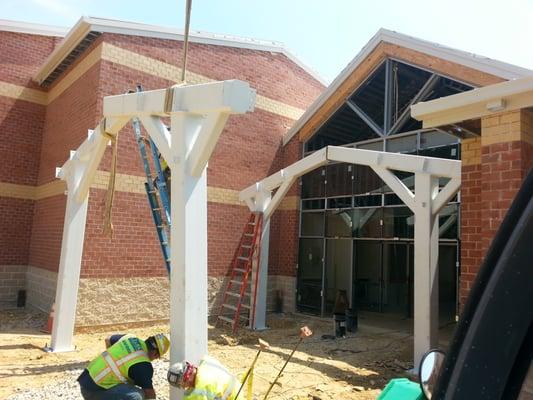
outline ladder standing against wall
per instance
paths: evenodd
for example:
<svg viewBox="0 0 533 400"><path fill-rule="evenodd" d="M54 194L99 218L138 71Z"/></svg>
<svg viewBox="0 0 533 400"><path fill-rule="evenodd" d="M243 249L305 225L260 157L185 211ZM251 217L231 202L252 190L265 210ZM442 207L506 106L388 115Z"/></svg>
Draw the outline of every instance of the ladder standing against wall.
<svg viewBox="0 0 533 400"><path fill-rule="evenodd" d="M231 266L231 271L218 316L217 322L226 322L231 324L233 333L235 333L241 322L248 322L253 325L254 317L254 310L250 310L250 305L254 305L256 300L257 286L257 277L255 281L252 294L252 285L249 283L252 272L254 260L259 267L260 243L262 228L262 213L252 213L249 218L246 224ZM240 315L243 308L249 311L244 315ZM254 301L250 301L252 296ZM260 268L257 268L257 274Z"/></svg>
<svg viewBox="0 0 533 400"><path fill-rule="evenodd" d="M152 139L143 137L139 119L133 117L132 122L134 134L138 145L141 158L146 176L145 188L161 248L166 268L169 275L171 267L170 262L170 249L169 236L171 223L170 202L167 186L161 164L159 152ZM152 173L146 147L147 143L151 151L153 162L156 172L155 181ZM142 91L142 87L137 85L137 92Z"/></svg>

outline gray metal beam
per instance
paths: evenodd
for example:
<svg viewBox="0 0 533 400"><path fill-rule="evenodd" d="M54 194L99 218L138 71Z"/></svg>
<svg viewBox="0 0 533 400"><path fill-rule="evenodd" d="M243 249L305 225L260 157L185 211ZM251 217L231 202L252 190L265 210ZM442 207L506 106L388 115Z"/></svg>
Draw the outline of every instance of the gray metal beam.
<svg viewBox="0 0 533 400"><path fill-rule="evenodd" d="M412 105L417 103L427 96L434 88L437 83L439 79L439 75L434 74L430 76L430 77L415 96L412 99L408 105L404 110L398 119L393 125L390 130L389 134L394 134L411 116L410 111Z"/></svg>
<svg viewBox="0 0 533 400"><path fill-rule="evenodd" d="M346 102L346 103L367 125L370 126L373 131L381 137L385 136L384 135L383 130L363 111L351 100L349 98Z"/></svg>
<svg viewBox="0 0 533 400"><path fill-rule="evenodd" d="M389 58L385 62L385 84L384 107L384 130L383 128L384 135L388 135L389 133L392 122L392 115L393 83L392 72L393 63Z"/></svg>

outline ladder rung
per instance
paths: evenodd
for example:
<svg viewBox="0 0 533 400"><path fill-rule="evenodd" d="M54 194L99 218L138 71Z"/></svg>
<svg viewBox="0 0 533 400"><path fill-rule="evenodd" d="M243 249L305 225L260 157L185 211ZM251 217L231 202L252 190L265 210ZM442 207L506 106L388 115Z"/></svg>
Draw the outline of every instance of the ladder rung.
<svg viewBox="0 0 533 400"><path fill-rule="evenodd" d="M245 304L241 304L241 308L250 309L251 307L250 306Z"/></svg>
<svg viewBox="0 0 533 400"><path fill-rule="evenodd" d="M255 226L256 225L255 222L249 222L248 225Z"/></svg>
<svg viewBox="0 0 533 400"><path fill-rule="evenodd" d="M234 297L240 297L240 293L232 292L227 292L226 294L231 296Z"/></svg>
<svg viewBox="0 0 533 400"><path fill-rule="evenodd" d="M240 247L244 248L249 249L253 247L252 245L243 245Z"/></svg>
<svg viewBox="0 0 533 400"><path fill-rule="evenodd" d="M219 315L218 318L218 319L222 320L231 324L235 323L234 322L233 320L224 316Z"/></svg>
<svg viewBox="0 0 533 400"><path fill-rule="evenodd" d="M249 257L245 257L239 256L238 259L241 260L248 261L249 259Z"/></svg>
<svg viewBox="0 0 533 400"><path fill-rule="evenodd" d="M233 270L238 272L245 273L247 272L247 270L238 268L236 268Z"/></svg>
<svg viewBox="0 0 533 400"><path fill-rule="evenodd" d="M239 281L234 280L229 281L234 284L242 285L244 283Z"/></svg>
<svg viewBox="0 0 533 400"><path fill-rule="evenodd" d="M238 308L232 305L227 304L223 304L222 306L229 309L236 311L237 309Z"/></svg>
<svg viewBox="0 0 533 400"><path fill-rule="evenodd" d="M245 233L244 236L251 237L253 237L253 234Z"/></svg>

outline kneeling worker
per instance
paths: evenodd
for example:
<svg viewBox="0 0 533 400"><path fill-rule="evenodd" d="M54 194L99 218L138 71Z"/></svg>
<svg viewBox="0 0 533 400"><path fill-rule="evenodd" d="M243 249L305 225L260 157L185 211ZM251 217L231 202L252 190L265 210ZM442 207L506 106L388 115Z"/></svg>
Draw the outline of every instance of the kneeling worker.
<svg viewBox="0 0 533 400"><path fill-rule="evenodd" d="M105 340L107 350L91 361L78 379L82 396L86 400L105 400L109 399L122 400L133 400L152 399L156 398L152 382L154 370L151 361L159 358L168 351L170 344L169 340L164 334L160 333L142 340L132 335L113 335Z"/></svg>
<svg viewBox="0 0 533 400"><path fill-rule="evenodd" d="M183 400L210 400L214 399L227 400L234 400L239 388L239 384L237 380L223 365L213 358L206 356L200 362L198 366L193 365L185 361L173 364L170 368L167 375L167 379L170 385L185 390Z"/></svg>

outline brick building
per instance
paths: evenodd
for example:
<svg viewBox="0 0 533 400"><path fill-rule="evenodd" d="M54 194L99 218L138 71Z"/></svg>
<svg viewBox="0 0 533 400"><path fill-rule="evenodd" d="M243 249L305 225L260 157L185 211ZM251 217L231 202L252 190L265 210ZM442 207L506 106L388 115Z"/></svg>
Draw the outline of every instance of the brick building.
<svg viewBox="0 0 533 400"><path fill-rule="evenodd" d="M427 126L410 117L411 105L530 75L532 71L391 32L380 30L327 89L309 70L278 44L200 34L192 35L187 81L192 83L236 78L248 81L258 92L256 112L230 119L208 166L208 246L210 305L215 302L249 212L246 206L238 201L238 191L327 144L457 159L463 162L463 190L442 212L440 254L441 308L446 319L453 319L469 289L485 250L519 183L533 163L530 111L515 111L494 117ZM55 167L62 165L69 150L77 148L100 119L103 96L123 93L141 82L145 89L165 88L180 79L181 35L158 27L96 19L84 19L67 33L42 26L6 22L0 23L2 69L0 73L1 129L0 160L0 281L3 286L0 301L14 303L18 289L26 289L29 304L48 311L55 291L65 205L64 184L54 178ZM274 301L273 291L281 290L285 311L297 310L326 316L331 312L337 290L347 290L351 303L361 309L411 316L412 301L413 216L385 184L366 167L334 163L309 174L293 187L272 219L269 262L269 304ZM168 284L144 191L142 167L130 128L120 133L118 171L114 215L115 234L112 239L102 234L104 199L111 153L107 151L90 194L76 324L81 327L168 318ZM412 176L402 175L403 184L413 188ZM131 305L131 298L141 299L137 305Z"/></svg>
<svg viewBox="0 0 533 400"><path fill-rule="evenodd" d="M55 179L55 169L63 164L70 151L78 147L101 118L102 100L105 95L121 94L141 83L145 90L169 87L179 80L183 36L160 27L89 18L81 20L66 33L48 27L5 21L0 22L1 50L0 90L2 133L0 180L0 281L2 285L0 301L13 304L20 289L27 289L27 303L48 312L54 297L60 252L66 198L64 182ZM318 77L278 43L192 33L186 81L192 83L241 78L257 91L256 109L251 115L230 118L210 161L208 173L209 261L209 283L212 301L228 269L248 214L247 208L238 201L238 191L284 163L285 151L280 145L283 135L324 88ZM109 171L111 152L107 152L98 170L96 182L91 188L78 301L77 327L124 322L148 321L168 318L168 280L143 186L144 174L131 127L120 133L118 171L114 212L114 235L111 239L102 233L103 206ZM286 266L275 266L273 276L292 273ZM286 210L294 209L297 201L289 197L282 206ZM273 259L277 259L278 249L272 249ZM136 304L131 304L131 298L142 299Z"/></svg>

